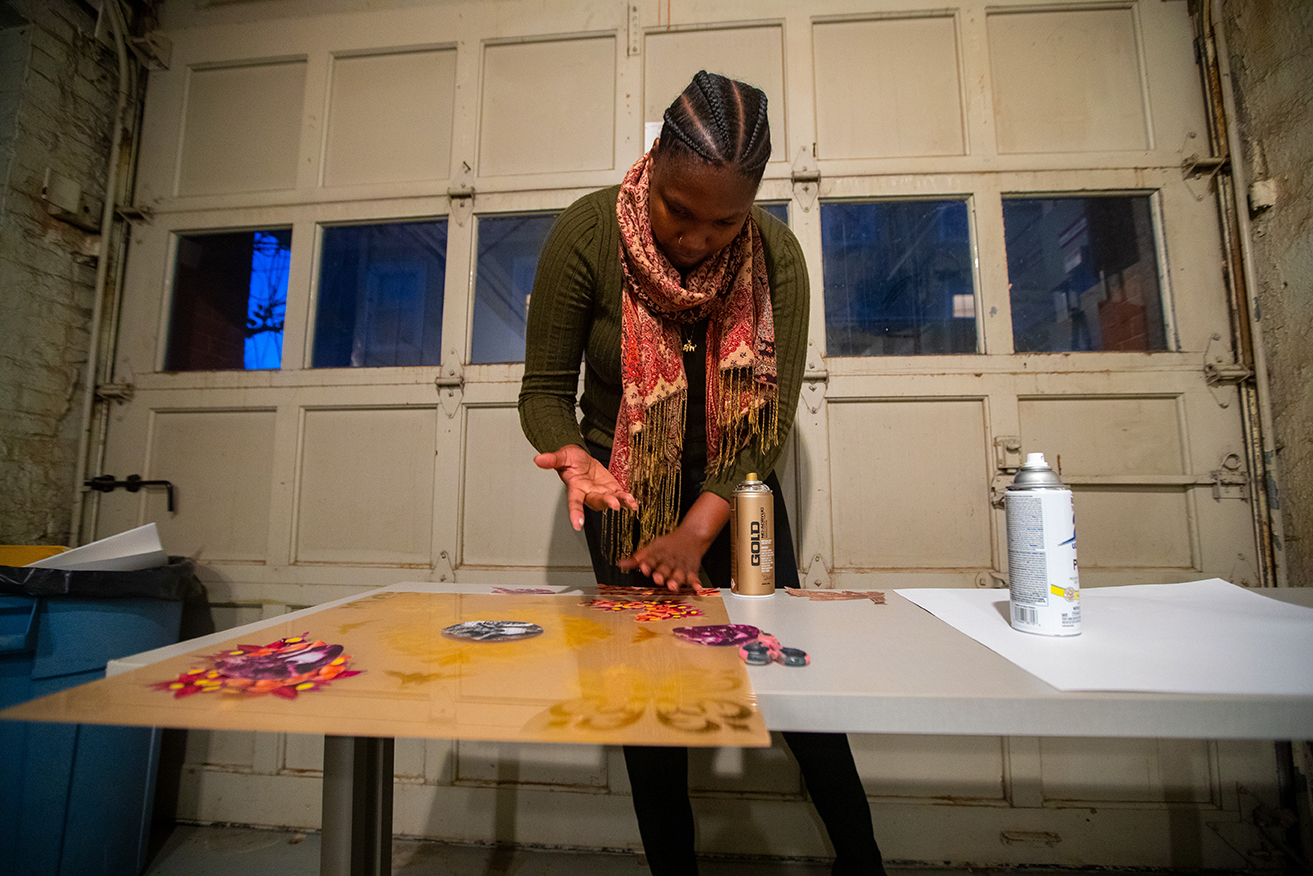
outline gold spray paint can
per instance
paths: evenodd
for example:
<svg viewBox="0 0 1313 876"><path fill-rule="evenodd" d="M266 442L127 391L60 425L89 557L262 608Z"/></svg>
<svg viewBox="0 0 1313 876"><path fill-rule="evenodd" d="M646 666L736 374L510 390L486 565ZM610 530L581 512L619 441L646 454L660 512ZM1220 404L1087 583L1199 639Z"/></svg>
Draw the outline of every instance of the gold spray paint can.
<svg viewBox="0 0 1313 876"><path fill-rule="evenodd" d="M731 589L734 595L745 597L770 597L775 593L774 553L773 496L770 488L759 479L754 471L735 490L730 512Z"/></svg>

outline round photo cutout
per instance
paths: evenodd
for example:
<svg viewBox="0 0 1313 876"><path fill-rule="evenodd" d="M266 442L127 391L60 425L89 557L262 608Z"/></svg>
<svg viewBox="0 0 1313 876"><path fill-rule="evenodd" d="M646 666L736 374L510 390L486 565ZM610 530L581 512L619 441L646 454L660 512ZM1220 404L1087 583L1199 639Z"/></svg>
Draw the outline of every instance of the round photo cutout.
<svg viewBox="0 0 1313 876"><path fill-rule="evenodd" d="M531 622L498 620L469 621L445 627L441 632L446 637L462 641L489 642L505 642L529 639L541 635L544 631L542 627Z"/></svg>

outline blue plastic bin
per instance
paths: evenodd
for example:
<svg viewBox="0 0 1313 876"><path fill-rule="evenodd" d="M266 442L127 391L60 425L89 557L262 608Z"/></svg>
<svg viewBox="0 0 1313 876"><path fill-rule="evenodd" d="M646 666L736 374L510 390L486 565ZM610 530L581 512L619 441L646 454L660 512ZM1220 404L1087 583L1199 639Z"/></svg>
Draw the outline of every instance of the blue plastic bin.
<svg viewBox="0 0 1313 876"><path fill-rule="evenodd" d="M148 728L3 721L0 730L0 871L17 876L139 876L145 866L161 731ZM78 596L0 595L0 709L103 677L107 661L178 642L182 598L85 598Z"/></svg>

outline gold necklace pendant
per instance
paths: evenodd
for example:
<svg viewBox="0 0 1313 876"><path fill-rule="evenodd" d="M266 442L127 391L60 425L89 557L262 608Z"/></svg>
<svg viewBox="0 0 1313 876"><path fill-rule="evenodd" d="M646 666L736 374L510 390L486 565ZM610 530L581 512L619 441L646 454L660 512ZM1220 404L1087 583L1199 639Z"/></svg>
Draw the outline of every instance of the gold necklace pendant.
<svg viewBox="0 0 1313 876"><path fill-rule="evenodd" d="M690 339L686 339L684 343L682 348L684 352L693 352L697 349L695 344Z"/></svg>

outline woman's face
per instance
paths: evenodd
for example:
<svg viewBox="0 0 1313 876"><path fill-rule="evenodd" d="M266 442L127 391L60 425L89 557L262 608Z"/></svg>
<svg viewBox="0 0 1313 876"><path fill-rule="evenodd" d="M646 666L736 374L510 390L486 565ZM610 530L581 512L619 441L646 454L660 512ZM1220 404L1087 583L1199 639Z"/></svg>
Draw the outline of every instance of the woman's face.
<svg viewBox="0 0 1313 876"><path fill-rule="evenodd" d="M748 216L756 193L756 185L730 168L717 168L692 160L666 160L654 155L649 188L649 216L656 244L675 268L685 274L726 246L737 236Z"/></svg>

